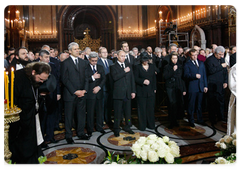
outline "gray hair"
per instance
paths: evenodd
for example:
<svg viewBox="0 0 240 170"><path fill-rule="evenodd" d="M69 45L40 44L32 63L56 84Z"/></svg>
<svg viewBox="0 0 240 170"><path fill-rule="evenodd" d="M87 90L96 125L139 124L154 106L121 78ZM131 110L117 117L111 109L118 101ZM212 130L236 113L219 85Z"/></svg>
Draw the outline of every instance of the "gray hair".
<svg viewBox="0 0 240 170"><path fill-rule="evenodd" d="M46 47L50 49L50 46L48 45L43 45L41 49L42 50Z"/></svg>
<svg viewBox="0 0 240 170"><path fill-rule="evenodd" d="M42 50L39 52L39 56L43 57L44 54L49 55L50 55L49 51L47 50Z"/></svg>
<svg viewBox="0 0 240 170"><path fill-rule="evenodd" d="M172 49L170 48L174 46L177 47L177 45L173 43L172 42L169 46L169 49Z"/></svg>
<svg viewBox="0 0 240 170"><path fill-rule="evenodd" d="M79 46L78 43L74 42L71 42L68 46L68 50L72 50L72 47L77 45L78 46Z"/></svg>
<svg viewBox="0 0 240 170"><path fill-rule="evenodd" d="M134 50L138 50L138 48L137 47L133 47L132 50L133 51Z"/></svg>
<svg viewBox="0 0 240 170"><path fill-rule="evenodd" d="M157 53L158 52L162 52L162 49L160 47L156 47L154 51Z"/></svg>
<svg viewBox="0 0 240 170"><path fill-rule="evenodd" d="M224 53L225 52L225 48L222 46L218 46L217 48L216 46L215 53L218 54L220 52Z"/></svg>
<svg viewBox="0 0 240 170"><path fill-rule="evenodd" d="M118 52L117 50L117 54L119 57L119 54L121 51L125 53L123 50L119 50Z"/></svg>
<svg viewBox="0 0 240 170"><path fill-rule="evenodd" d="M91 49L90 47L86 47L85 50L86 51L88 49L92 50Z"/></svg>
<svg viewBox="0 0 240 170"><path fill-rule="evenodd" d="M89 60L90 58L94 58L98 57L98 53L94 52L91 52L89 55Z"/></svg>

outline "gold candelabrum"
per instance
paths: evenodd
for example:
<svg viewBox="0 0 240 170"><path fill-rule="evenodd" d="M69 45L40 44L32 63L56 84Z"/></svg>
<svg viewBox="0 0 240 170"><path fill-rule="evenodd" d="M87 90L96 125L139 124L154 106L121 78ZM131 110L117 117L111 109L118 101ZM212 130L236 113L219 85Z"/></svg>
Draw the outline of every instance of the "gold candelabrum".
<svg viewBox="0 0 240 170"><path fill-rule="evenodd" d="M7 105L8 104L4 104L4 158L7 163L9 162L12 155L11 151L9 149L9 136L8 134L10 126L9 124L12 123L19 121L20 119L19 113L22 111L21 109L14 105L14 107L12 108L8 108Z"/></svg>

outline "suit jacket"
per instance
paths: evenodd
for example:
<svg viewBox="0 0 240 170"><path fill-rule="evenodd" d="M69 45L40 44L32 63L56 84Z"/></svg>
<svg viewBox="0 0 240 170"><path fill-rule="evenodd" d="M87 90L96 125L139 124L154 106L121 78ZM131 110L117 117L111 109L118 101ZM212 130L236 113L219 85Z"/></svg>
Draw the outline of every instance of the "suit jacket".
<svg viewBox="0 0 240 170"><path fill-rule="evenodd" d="M206 65L208 81L208 90L211 92L217 92L222 93L223 87L223 83L228 83L228 77L227 68L223 68L221 64L225 62L224 61L223 59L218 60L214 55L214 54L212 55L206 59L205 63Z"/></svg>
<svg viewBox="0 0 240 170"><path fill-rule="evenodd" d="M112 86L112 83L110 73L110 66L113 65L113 61L109 59L107 59L108 64L109 68L107 71L107 67L106 69L105 65L101 59L99 57L97 64L103 66L106 77L106 81L104 86L103 87L103 91L110 91Z"/></svg>
<svg viewBox="0 0 240 170"><path fill-rule="evenodd" d="M136 85L137 96L140 97L144 97L155 96L154 90L156 90L156 80L155 69L155 65L151 64L149 64L149 67L147 71L142 67L142 64L138 64L140 65L136 65L134 70L134 74ZM149 85L144 85L143 83L145 79L147 79L151 82L150 83Z"/></svg>
<svg viewBox="0 0 240 170"><path fill-rule="evenodd" d="M189 60L185 63L184 68L184 78L187 79L188 85L188 91L189 93L198 92L204 92L204 87L207 87L207 78L206 73L205 66L203 62L198 60L199 68L193 64L192 60ZM201 78L199 79L196 78L196 74L200 74L201 76Z"/></svg>
<svg viewBox="0 0 240 170"><path fill-rule="evenodd" d="M236 53L235 53L231 55L230 56L230 67L232 67L236 62Z"/></svg>
<svg viewBox="0 0 240 170"><path fill-rule="evenodd" d="M97 72L102 76L98 79L95 79L95 81L93 81L92 76L94 74L92 69L90 65L91 64L88 64L87 69L89 77L88 78L89 84L88 88L88 92L86 96L86 99L97 99L95 98L99 99L103 98L103 87L106 81L106 78L103 66L97 64L96 66ZM100 91L96 94L93 93L93 88L97 87L95 86L100 86Z"/></svg>
<svg viewBox="0 0 240 170"><path fill-rule="evenodd" d="M135 65L135 61L136 63L134 56L133 56L129 54L130 62L131 67L132 66ZM129 63L128 59L126 57L125 62L125 63Z"/></svg>
<svg viewBox="0 0 240 170"><path fill-rule="evenodd" d="M135 82L132 67L129 63L126 63L125 66L130 68L130 71L126 73L125 72L117 62L110 67L110 73L113 80L113 99L123 99L128 98L126 99L131 99L131 93L136 93L135 86Z"/></svg>
<svg viewBox="0 0 240 170"><path fill-rule="evenodd" d="M78 70L77 68L71 57L69 57L62 62L61 69L61 79L63 86L64 84L63 95L63 100L66 101L72 101L77 97L74 93L78 90L84 90L88 91L88 77L87 66L87 62L86 62L79 58L77 58L78 60Z"/></svg>

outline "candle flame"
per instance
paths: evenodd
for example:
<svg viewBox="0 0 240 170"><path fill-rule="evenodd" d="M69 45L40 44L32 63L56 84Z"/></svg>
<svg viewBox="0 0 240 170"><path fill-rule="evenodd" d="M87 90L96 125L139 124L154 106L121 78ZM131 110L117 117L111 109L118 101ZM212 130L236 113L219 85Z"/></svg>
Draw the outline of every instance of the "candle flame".
<svg viewBox="0 0 240 170"><path fill-rule="evenodd" d="M14 71L14 68L12 66L11 71Z"/></svg>

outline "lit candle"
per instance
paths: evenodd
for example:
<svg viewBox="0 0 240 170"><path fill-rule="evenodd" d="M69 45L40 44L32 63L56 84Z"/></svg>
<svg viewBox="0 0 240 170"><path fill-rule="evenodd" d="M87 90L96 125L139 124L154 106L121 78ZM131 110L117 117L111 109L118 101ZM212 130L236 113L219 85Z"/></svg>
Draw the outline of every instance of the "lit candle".
<svg viewBox="0 0 240 170"><path fill-rule="evenodd" d="M4 70L4 80L5 94L5 98L6 100L6 95L7 93L6 88L7 84L6 75L5 67Z"/></svg>
<svg viewBox="0 0 240 170"><path fill-rule="evenodd" d="M16 14L16 18L19 18L19 15L20 13L17 9Z"/></svg>
<svg viewBox="0 0 240 170"><path fill-rule="evenodd" d="M13 28L13 20L11 20L11 28Z"/></svg>
<svg viewBox="0 0 240 170"><path fill-rule="evenodd" d="M13 108L14 104L14 99L13 101L14 97L14 69L12 66L11 71L11 108Z"/></svg>
<svg viewBox="0 0 240 170"><path fill-rule="evenodd" d="M6 97L5 95L7 102L7 109L9 109L9 89L8 91L9 87L8 88L9 81L8 76L8 72L6 72L6 86L5 89L6 87L5 92Z"/></svg>
<svg viewBox="0 0 240 170"><path fill-rule="evenodd" d="M25 27L25 20L23 20L23 27Z"/></svg>

